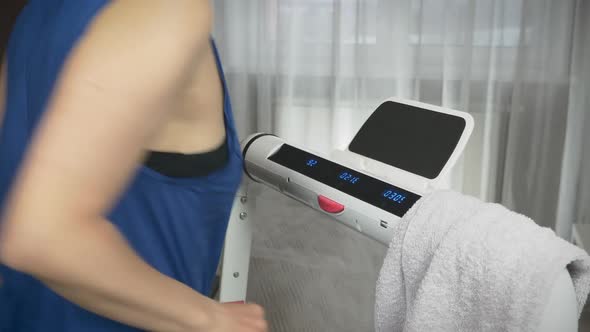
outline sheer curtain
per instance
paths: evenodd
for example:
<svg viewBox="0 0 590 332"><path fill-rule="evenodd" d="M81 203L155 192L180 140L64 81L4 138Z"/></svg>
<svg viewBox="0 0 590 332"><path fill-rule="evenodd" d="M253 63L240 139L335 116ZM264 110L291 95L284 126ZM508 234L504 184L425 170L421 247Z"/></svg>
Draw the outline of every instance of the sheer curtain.
<svg viewBox="0 0 590 332"><path fill-rule="evenodd" d="M214 34L222 54L241 136L260 131L271 132L323 152L344 147L373 109L384 99L394 95L469 112L475 117L476 127L469 145L448 180L448 186L489 201L499 202L532 218L542 225L557 228L562 236L567 236L573 222L590 221L589 139L588 64L589 7L584 0L274 0L214 0L216 18Z"/></svg>

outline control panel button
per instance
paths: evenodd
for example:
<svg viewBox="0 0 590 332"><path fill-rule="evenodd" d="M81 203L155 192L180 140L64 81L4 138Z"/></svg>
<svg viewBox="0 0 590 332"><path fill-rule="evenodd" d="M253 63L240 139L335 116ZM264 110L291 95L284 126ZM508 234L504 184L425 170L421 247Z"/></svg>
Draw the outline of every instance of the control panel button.
<svg viewBox="0 0 590 332"><path fill-rule="evenodd" d="M340 213L344 210L345 206L332 200L324 196L320 195L318 197L318 203L321 209L326 212L334 214Z"/></svg>

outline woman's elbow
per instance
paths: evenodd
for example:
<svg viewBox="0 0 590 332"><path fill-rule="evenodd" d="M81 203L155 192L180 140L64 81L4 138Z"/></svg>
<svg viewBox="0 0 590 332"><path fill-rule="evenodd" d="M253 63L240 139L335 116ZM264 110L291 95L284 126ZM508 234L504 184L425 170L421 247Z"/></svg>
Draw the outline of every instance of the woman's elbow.
<svg viewBox="0 0 590 332"><path fill-rule="evenodd" d="M33 232L22 226L16 227L17 222L13 220L3 220L0 229L0 262L5 265L15 270L31 274L34 274L36 269L45 258L49 252L48 247L45 243L49 242L41 236L41 232Z"/></svg>

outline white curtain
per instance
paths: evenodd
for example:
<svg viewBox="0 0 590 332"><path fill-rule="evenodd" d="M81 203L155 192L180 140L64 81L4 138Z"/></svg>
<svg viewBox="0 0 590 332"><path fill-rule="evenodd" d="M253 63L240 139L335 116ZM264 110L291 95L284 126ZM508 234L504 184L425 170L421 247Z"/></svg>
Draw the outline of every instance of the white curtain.
<svg viewBox="0 0 590 332"><path fill-rule="evenodd" d="M394 96L417 100L469 112L475 117L476 127L466 151L448 179L448 187L488 200L499 202L534 219L541 225L557 228L562 236L567 236L573 222L590 222L590 168L589 83L588 45L590 9L586 0L214 0L216 18L214 34L221 52L233 102L235 115L242 137L257 131L271 132L321 152L344 147L370 113L384 99Z"/></svg>

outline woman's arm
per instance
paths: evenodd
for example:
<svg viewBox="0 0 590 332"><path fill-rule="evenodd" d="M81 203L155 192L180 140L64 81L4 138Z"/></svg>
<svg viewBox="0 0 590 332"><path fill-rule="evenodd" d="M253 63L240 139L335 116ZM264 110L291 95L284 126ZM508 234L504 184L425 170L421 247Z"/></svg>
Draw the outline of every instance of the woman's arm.
<svg viewBox="0 0 590 332"><path fill-rule="evenodd" d="M141 159L143 149L175 104L177 97L209 46L210 9L206 0L147 1L141 0L114 1L99 14L67 61L43 119L35 135L8 201L0 241L0 259L9 266L37 277L61 295L87 309L115 320L144 329L159 331L202 331L220 325L213 322L226 308L195 292L188 287L158 272L140 259L113 225L104 218L126 185ZM261 309L253 308L248 315L254 312L261 317Z"/></svg>

